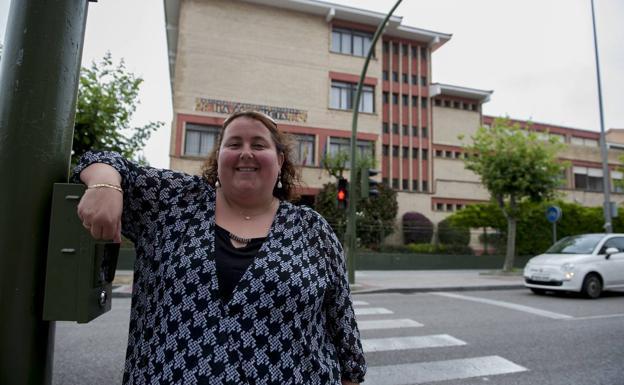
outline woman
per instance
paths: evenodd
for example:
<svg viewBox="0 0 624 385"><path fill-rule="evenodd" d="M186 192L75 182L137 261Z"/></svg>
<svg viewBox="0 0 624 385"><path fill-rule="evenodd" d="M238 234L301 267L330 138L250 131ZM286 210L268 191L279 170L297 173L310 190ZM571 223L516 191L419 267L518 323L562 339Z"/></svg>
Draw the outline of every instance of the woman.
<svg viewBox="0 0 624 385"><path fill-rule="evenodd" d="M206 163L202 177L138 166L113 153L86 153L73 174L88 187L78 207L78 215L95 238L120 240L120 231L136 244L136 258L129 337L123 384L305 384L326 385L359 383L363 381L366 367L350 297L342 249L328 223L310 208L294 206L285 200L292 195L296 178L289 148L273 120L264 114L249 111L235 113L225 121L215 150Z"/></svg>

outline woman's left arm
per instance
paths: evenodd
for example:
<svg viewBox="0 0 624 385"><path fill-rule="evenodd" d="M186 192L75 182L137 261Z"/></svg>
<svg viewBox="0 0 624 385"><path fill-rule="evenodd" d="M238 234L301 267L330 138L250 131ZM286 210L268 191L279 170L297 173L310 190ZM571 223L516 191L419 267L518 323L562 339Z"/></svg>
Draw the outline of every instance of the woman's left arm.
<svg viewBox="0 0 624 385"><path fill-rule="evenodd" d="M322 220L321 228L319 233L325 254L325 258L327 262L328 276L330 281L325 301L328 331L334 345L336 349L341 369L342 385L356 384L364 381L364 376L366 372L366 363L360 339L360 334L357 326L351 298L347 275L345 259L342 247L332 229L326 221Z"/></svg>

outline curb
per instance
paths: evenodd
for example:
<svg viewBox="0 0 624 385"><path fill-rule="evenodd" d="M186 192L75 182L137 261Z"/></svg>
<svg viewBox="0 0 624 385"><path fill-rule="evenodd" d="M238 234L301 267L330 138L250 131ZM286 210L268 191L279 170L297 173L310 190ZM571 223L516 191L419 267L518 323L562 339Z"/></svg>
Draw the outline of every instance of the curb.
<svg viewBox="0 0 624 385"><path fill-rule="evenodd" d="M365 294L382 294L387 293L410 294L416 293L439 292L464 291L484 291L507 290L515 290L524 289L525 285L500 285L494 286L490 285L488 286L479 286L435 287L413 288L391 288L369 289L356 290L351 292L352 295Z"/></svg>

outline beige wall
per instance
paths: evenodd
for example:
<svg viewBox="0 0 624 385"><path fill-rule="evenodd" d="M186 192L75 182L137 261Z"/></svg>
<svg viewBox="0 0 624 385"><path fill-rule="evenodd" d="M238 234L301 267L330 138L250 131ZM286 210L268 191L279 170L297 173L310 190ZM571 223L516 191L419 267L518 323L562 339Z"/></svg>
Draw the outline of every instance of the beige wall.
<svg viewBox="0 0 624 385"><path fill-rule="evenodd" d="M341 129L351 129L351 112L329 110L330 79L329 70L359 75L364 59L350 56L330 53L331 30L323 17L235 1L186 1L182 4L175 79L174 108L176 112L194 113L195 98L200 97L300 109L308 112L308 121L304 124L308 126ZM378 133L381 121L378 114L361 114L359 120L360 131ZM368 68L370 76L380 77L380 60L373 60ZM376 105L378 111L381 106L380 87L377 87Z"/></svg>
<svg viewBox="0 0 624 385"><path fill-rule="evenodd" d="M458 146L462 145L462 142L457 137L464 134L465 140L469 140L472 135L476 132L480 125L480 116L479 112L461 110L434 106L433 111L433 123L434 127L433 136L433 142L436 144L441 144Z"/></svg>
<svg viewBox="0 0 624 385"><path fill-rule="evenodd" d="M478 183L480 179L477 175L465 168L464 163L461 159L454 159L434 158L434 175L435 179L473 182Z"/></svg>

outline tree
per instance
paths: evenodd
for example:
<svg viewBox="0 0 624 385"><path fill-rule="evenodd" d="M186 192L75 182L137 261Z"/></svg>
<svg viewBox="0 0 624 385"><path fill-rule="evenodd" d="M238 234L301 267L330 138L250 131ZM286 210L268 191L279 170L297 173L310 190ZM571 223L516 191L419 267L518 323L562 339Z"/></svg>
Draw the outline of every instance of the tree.
<svg viewBox="0 0 624 385"><path fill-rule="evenodd" d="M470 204L448 217L448 220L456 226L470 228L482 228L482 236L484 247L484 253L488 253L488 237L487 228L489 227L502 230L505 220L501 211L497 204L490 202L486 203Z"/></svg>
<svg viewBox="0 0 624 385"><path fill-rule="evenodd" d="M547 141L540 140L535 133L530 131L530 126L522 130L519 124L511 124L509 120L499 118L494 121L491 127L481 127L472 138L472 143L466 146L469 156L464 159L465 167L479 176L482 183L503 212L507 222L507 241L506 254L503 270L510 271L513 267L515 253L516 225L521 212L518 205L525 200L540 202L554 196L555 189L559 186L563 171L566 166L564 162L557 161L557 153L563 146L553 136Z"/></svg>
<svg viewBox="0 0 624 385"><path fill-rule="evenodd" d="M139 127L130 128L130 120L136 109L139 88L143 80L126 70L123 59L119 64L114 64L110 53L107 53L100 63L92 62L90 67L81 69L78 91L77 107L74 130L72 163L76 163L79 157L88 150L109 150L118 152L126 158L133 159L142 163L146 163L144 157L139 153L153 132L163 126L164 122L151 122L146 125Z"/></svg>

